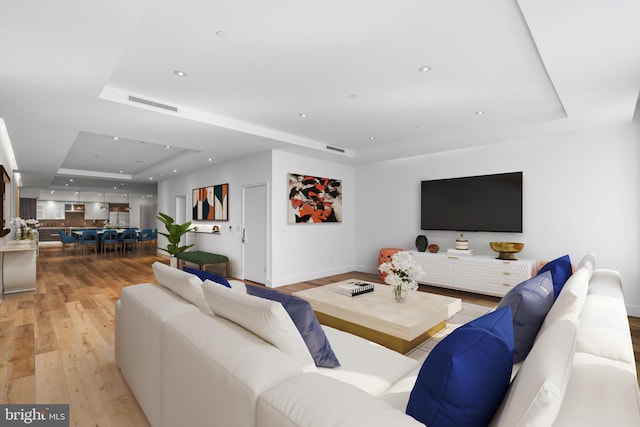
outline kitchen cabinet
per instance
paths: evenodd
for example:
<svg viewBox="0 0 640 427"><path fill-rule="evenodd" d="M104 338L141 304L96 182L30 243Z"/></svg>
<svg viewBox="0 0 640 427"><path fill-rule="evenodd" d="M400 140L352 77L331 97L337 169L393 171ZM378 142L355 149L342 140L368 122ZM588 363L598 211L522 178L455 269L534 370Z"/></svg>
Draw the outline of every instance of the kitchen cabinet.
<svg viewBox="0 0 640 427"><path fill-rule="evenodd" d="M65 219L65 206L64 202L48 201L38 201L36 205L36 215L37 219Z"/></svg>
<svg viewBox="0 0 640 427"><path fill-rule="evenodd" d="M108 208L106 208L105 204L98 202L92 203L85 203L85 208L84 220L109 220L109 212Z"/></svg>

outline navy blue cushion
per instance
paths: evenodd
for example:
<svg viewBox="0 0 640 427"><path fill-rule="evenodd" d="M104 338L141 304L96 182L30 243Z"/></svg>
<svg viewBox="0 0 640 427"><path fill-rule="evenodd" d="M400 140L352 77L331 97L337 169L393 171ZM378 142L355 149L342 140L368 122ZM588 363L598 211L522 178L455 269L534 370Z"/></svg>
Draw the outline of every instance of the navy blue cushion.
<svg viewBox="0 0 640 427"><path fill-rule="evenodd" d="M319 323L313 310L308 302L298 297L262 287L250 285L247 285L247 293L256 296L271 300L280 302L283 306L290 316L301 335L317 367L333 368L339 367L340 363L335 355L325 334Z"/></svg>
<svg viewBox="0 0 640 427"><path fill-rule="evenodd" d="M552 275L554 291L554 302L558 296L565 283L572 274L572 267L569 255L565 255L547 263L539 270L538 274L548 271L550 271Z"/></svg>
<svg viewBox="0 0 640 427"><path fill-rule="evenodd" d="M513 359L513 338L512 315L509 306L485 315L458 328L445 337L430 353L421 368L408 402L406 413L426 425L430 427L488 426L507 390L511 375Z"/></svg>
<svg viewBox="0 0 640 427"><path fill-rule="evenodd" d="M497 307L498 309L507 306L511 307L513 319L514 345L514 363L518 363L524 359L532 348L535 338L542 324L554 301L554 290L551 272L546 271L519 284L512 289L502 298Z"/></svg>
<svg viewBox="0 0 640 427"><path fill-rule="evenodd" d="M193 274L199 277L203 282L208 279L209 280L225 286L231 288L231 286L227 280L223 277L219 275L209 272L210 271L201 270L184 266L183 271Z"/></svg>

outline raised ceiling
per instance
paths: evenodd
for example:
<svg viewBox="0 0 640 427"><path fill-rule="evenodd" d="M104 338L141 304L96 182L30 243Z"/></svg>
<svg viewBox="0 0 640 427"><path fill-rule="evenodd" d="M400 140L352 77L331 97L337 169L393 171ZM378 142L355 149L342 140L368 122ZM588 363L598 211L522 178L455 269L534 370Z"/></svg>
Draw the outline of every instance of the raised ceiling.
<svg viewBox="0 0 640 427"><path fill-rule="evenodd" d="M157 180L264 150L288 150L353 164L436 152L572 130L579 125L600 126L632 120L640 84L640 1L465 0L337 1L174 0L89 2L36 0L3 4L0 19L0 116L5 122L25 188L107 191L118 186L132 193L147 193Z"/></svg>

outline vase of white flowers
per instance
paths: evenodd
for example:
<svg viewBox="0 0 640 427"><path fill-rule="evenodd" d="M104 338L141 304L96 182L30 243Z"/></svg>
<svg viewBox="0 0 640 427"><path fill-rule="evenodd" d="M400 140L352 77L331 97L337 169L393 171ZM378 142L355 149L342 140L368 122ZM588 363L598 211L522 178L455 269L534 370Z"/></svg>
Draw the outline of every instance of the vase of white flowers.
<svg viewBox="0 0 640 427"><path fill-rule="evenodd" d="M402 251L393 254L390 262L383 263L379 267L380 272L386 273L385 282L391 286L394 300L399 303L405 302L410 291L418 289L417 280L424 275L424 271L413 259L410 253Z"/></svg>

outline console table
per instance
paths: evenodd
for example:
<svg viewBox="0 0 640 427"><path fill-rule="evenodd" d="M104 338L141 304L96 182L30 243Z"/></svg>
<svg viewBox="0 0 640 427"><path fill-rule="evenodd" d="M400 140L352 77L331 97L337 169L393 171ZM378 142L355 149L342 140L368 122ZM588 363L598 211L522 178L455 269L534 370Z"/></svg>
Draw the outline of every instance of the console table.
<svg viewBox="0 0 640 427"><path fill-rule="evenodd" d="M450 255L446 253L433 253L410 250L412 257L425 271L425 275L419 282L425 284L502 297L514 286L536 275L536 265L535 260L521 259L511 261L496 259L490 256L477 255L473 256L464 256Z"/></svg>
<svg viewBox="0 0 640 427"><path fill-rule="evenodd" d="M7 294L11 293L27 291L32 291L36 289L36 266L37 244L33 239L22 243L15 241L10 241L4 246L0 247L0 252L2 256L2 264L1 277L3 293Z"/></svg>

